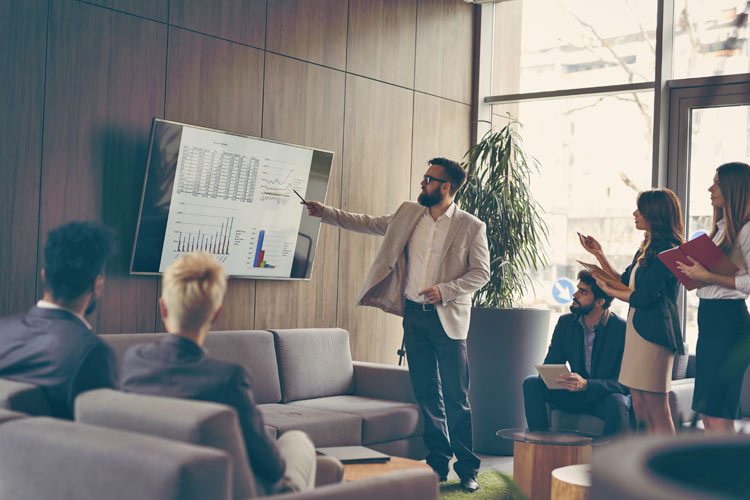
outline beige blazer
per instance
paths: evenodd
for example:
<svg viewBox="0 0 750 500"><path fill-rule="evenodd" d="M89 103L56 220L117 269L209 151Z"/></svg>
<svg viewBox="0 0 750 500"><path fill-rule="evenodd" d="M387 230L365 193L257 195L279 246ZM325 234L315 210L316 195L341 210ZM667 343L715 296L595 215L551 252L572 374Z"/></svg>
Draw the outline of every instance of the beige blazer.
<svg viewBox="0 0 750 500"><path fill-rule="evenodd" d="M490 276L489 254L485 223L473 216L457 208L453 216L433 282L440 290L442 301L436 308L441 323L449 338L464 339L468 336L471 308L471 294L486 284ZM394 214L376 217L362 214L355 214L325 206L322 217L323 222L356 232L384 236L384 240L370 269L358 301L358 305L372 306L403 317L405 299L407 244L413 231L426 208L414 202L404 202Z"/></svg>

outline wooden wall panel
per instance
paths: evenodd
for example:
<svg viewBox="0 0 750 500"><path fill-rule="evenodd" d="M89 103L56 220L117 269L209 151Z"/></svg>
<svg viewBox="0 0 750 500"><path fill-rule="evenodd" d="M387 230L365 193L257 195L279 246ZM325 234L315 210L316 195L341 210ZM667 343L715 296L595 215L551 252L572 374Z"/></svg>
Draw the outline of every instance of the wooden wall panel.
<svg viewBox="0 0 750 500"><path fill-rule="evenodd" d="M52 2L46 88L46 100L41 191L41 245L48 230L70 220L81 219L100 220L116 230L119 238L118 253L107 266L107 285L95 319L99 332L154 331L155 325L157 280L150 277L131 277L127 275L143 180L151 119L163 112L166 27L158 23L78 2Z"/></svg>
<svg viewBox="0 0 750 500"><path fill-rule="evenodd" d="M254 136L261 136L264 53L260 50L177 28L170 28L167 87L166 118L172 120ZM224 312L215 326L215 330L249 329L254 326L255 280L231 279L228 286Z"/></svg>
<svg viewBox="0 0 750 500"><path fill-rule="evenodd" d="M411 88L414 82L414 69L416 26L416 14L417 0L350 0L348 42L347 71L379 80Z"/></svg>
<svg viewBox="0 0 750 500"><path fill-rule="evenodd" d="M0 0L0 46L5 47L2 65L4 75L0 80L0 107L4 116L0 123L0 150L4 159L0 164L0 264L0 316L21 312L32 306L36 298L37 269L36 260L38 226L44 90L44 71L47 30L47 0Z"/></svg>
<svg viewBox="0 0 750 500"><path fill-rule="evenodd" d="M167 22L168 8L168 4L169 0L86 0L87 2L122 11L128 13L144 17L161 22Z"/></svg>
<svg viewBox="0 0 750 500"><path fill-rule="evenodd" d="M346 41L348 4L347 0L274 0L268 4L267 50L343 70L346 65Z"/></svg>
<svg viewBox="0 0 750 500"><path fill-rule="evenodd" d="M266 0L170 0L170 6L169 15L171 24L214 36L264 49L266 18Z"/></svg>
<svg viewBox="0 0 750 500"><path fill-rule="evenodd" d="M472 95L471 81L472 77L474 18L474 5L454 0L419 0L417 22L415 90L470 104Z"/></svg>
<svg viewBox="0 0 750 500"><path fill-rule="evenodd" d="M345 73L272 54L267 54L263 127L263 136L270 139L313 147L334 152L334 160L325 203L338 206L340 198L341 156L343 141L344 99ZM256 328L336 327L339 230L322 223L311 281L286 282L258 280L256 290Z"/></svg>
<svg viewBox="0 0 750 500"><path fill-rule="evenodd" d="M402 202L408 199L411 147L413 92L369 79L348 75L347 82L341 208L351 212L381 215L394 212ZM352 353L355 360L393 363L397 360L396 353L402 338L401 318L385 313L377 309L355 305L366 275L382 242L381 237L341 231L338 313L338 325L351 333Z"/></svg>
<svg viewBox="0 0 750 500"><path fill-rule="evenodd" d="M436 157L445 157L459 162L463 162L463 156L470 147L470 106L452 101L416 92L415 96L414 127L412 156L413 160L411 190L411 199L416 200L420 192L420 183L427 168L427 161Z"/></svg>

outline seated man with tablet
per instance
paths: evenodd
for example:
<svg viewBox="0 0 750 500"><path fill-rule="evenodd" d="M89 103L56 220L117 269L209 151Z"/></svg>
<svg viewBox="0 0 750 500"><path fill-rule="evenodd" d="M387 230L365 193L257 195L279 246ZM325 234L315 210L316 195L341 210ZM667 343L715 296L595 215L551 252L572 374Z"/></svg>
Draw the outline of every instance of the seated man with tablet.
<svg viewBox="0 0 750 500"><path fill-rule="evenodd" d="M593 414L605 421L604 434L611 434L629 429L631 402L627 387L617 383L623 351L626 325L625 321L609 310L612 299L598 287L592 275L587 270L578 273L577 291L573 294L573 302L570 307L571 313L561 316L555 328L549 349L543 365L538 365L539 376L528 376L523 383L525 410L528 427L533 430L547 430L549 426L546 402L566 412Z"/></svg>

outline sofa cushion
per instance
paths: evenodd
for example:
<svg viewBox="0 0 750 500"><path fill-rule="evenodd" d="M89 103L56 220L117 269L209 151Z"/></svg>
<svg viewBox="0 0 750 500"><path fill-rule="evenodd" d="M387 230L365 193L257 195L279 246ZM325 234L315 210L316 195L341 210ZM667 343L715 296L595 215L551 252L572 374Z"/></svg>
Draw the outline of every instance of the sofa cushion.
<svg viewBox="0 0 750 500"><path fill-rule="evenodd" d="M688 366L689 358L689 345L686 343L683 344L684 350L684 354L682 355L677 354L674 360L672 372L672 380L676 380L685 379L687 375Z"/></svg>
<svg viewBox="0 0 750 500"><path fill-rule="evenodd" d="M29 415L22 413L5 409L0 409L0 424L21 418L25 418L29 416Z"/></svg>
<svg viewBox="0 0 750 500"><path fill-rule="evenodd" d="M343 395L292 402L288 405L297 408L301 407L357 415L363 419L362 442L365 445L412 437L423 433L423 427L418 405L411 403L400 402L357 396Z"/></svg>
<svg viewBox="0 0 750 500"><path fill-rule="evenodd" d="M207 355L214 358L239 364L243 366L250 376L252 383L251 387L256 403L275 403L281 401L281 389L273 335L269 331L253 330L243 330L239 331L225 331L209 332L203 346ZM133 345L158 341L164 334L107 334L100 337L114 349L120 363L125 351Z"/></svg>
<svg viewBox="0 0 750 500"><path fill-rule="evenodd" d="M357 415L322 410L287 404L265 404L257 406L263 415L265 427L274 427L277 431L277 437L286 431L296 429L306 432L310 437L316 447L356 445L362 444L362 418Z"/></svg>
<svg viewBox="0 0 750 500"><path fill-rule="evenodd" d="M345 330L336 328L319 329L300 329L272 330L275 336L282 391L282 402L293 401L352 393L354 384L352 360L349 345L349 334Z"/></svg>
<svg viewBox="0 0 750 500"><path fill-rule="evenodd" d="M42 389L36 385L4 379L0 379L0 408L21 412L32 415L50 415L51 412L46 395Z"/></svg>
<svg viewBox="0 0 750 500"><path fill-rule="evenodd" d="M256 482L250 470L247 458L247 453L235 410L225 405L209 402L128 393L107 389L99 389L80 394L75 401L75 411L76 421L88 424L144 434L220 449L229 455L233 468L233 494L235 498L251 498L257 495Z"/></svg>
<svg viewBox="0 0 750 500"><path fill-rule="evenodd" d="M229 499L230 460L225 453L215 449L185 444L155 437L107 429L45 417L31 417L3 423L0 429L0 498L17 500L60 499L93 500L199 500L208 498L224 500Z"/></svg>

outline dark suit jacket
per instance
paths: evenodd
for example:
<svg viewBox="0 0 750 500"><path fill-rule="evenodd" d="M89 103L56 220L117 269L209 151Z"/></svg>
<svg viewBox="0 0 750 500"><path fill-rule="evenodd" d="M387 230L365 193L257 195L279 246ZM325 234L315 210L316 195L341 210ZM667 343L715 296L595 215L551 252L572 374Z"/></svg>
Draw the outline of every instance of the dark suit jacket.
<svg viewBox="0 0 750 500"><path fill-rule="evenodd" d="M628 394L628 388L617 382L619 374L623 351L626 325L625 321L614 314L610 312L606 325L603 329L597 332L594 341L591 364L591 373L587 373L584 350L584 335L583 328L580 324L578 315L570 313L561 316L555 328L544 364L564 364L567 360L572 371L580 375L588 381L585 398L586 403L592 403L612 393Z"/></svg>
<svg viewBox="0 0 750 500"><path fill-rule="evenodd" d="M27 313L0 319L0 377L41 386L46 395L54 417L72 419L75 397L82 392L98 388L115 388L117 384L117 362L112 350L101 340L74 314L65 310L33 307Z"/></svg>
<svg viewBox="0 0 750 500"><path fill-rule="evenodd" d="M249 376L242 366L232 363L208 358L200 346L188 339L177 335L168 335L158 342L136 345L127 350L123 359L121 379L121 388L127 392L201 400L225 404L236 409L243 434L250 464L256 477L264 482L266 487L271 487L283 476L285 463L275 444L264 431L262 416L254 403Z"/></svg>
<svg viewBox="0 0 750 500"><path fill-rule="evenodd" d="M633 318L633 327L645 340L661 345L674 352L684 355L684 349L678 311L676 301L679 288L679 282L672 272L655 256L647 266L639 266L635 275L634 290L630 297L629 303L635 310ZM636 263L637 253L631 264L622 275L622 281L625 285L629 285L631 272ZM663 241L654 241L655 249L659 252L672 248L674 244Z"/></svg>

